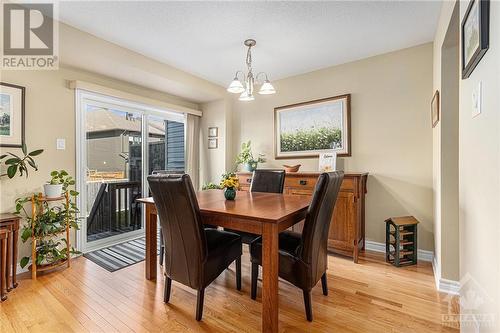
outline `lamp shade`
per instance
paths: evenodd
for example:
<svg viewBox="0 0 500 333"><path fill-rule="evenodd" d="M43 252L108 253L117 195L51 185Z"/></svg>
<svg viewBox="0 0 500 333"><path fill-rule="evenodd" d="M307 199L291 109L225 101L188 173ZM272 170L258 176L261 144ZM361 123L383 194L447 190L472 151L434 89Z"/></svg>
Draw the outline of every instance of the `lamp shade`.
<svg viewBox="0 0 500 333"><path fill-rule="evenodd" d="M276 91L272 84L271 84L269 80L266 80L262 85L259 91L259 94L267 95L268 94L272 94L276 93Z"/></svg>
<svg viewBox="0 0 500 333"><path fill-rule="evenodd" d="M242 84L239 80L240 79L235 78L231 83L227 89L228 92L233 93L241 93L245 91L245 90Z"/></svg>
<svg viewBox="0 0 500 333"><path fill-rule="evenodd" d="M239 100L242 101L253 101L255 98L253 94L248 95L247 91L245 91L240 95Z"/></svg>

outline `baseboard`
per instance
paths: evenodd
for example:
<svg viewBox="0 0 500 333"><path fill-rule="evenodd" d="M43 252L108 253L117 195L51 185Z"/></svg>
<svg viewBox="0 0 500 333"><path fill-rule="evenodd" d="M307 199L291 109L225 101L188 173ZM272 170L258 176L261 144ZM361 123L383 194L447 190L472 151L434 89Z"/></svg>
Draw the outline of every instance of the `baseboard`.
<svg viewBox="0 0 500 333"><path fill-rule="evenodd" d="M459 295L460 289L460 282L443 278L441 278L441 272L436 257L432 262L433 269L435 280L436 289L441 292L453 295Z"/></svg>
<svg viewBox="0 0 500 333"><path fill-rule="evenodd" d="M418 249L418 259L422 261L432 262L432 264L435 280L435 284L438 291L454 295L458 295L460 288L460 283L457 281L445 279L440 277L440 270L438 266L437 261L432 251ZM366 250L385 253L386 247L384 243L382 243L371 241L366 241L365 246Z"/></svg>
<svg viewBox="0 0 500 333"><path fill-rule="evenodd" d="M457 281L440 278L437 285L436 286L438 290L438 291L454 295L459 295L460 289L460 283Z"/></svg>
<svg viewBox="0 0 500 333"><path fill-rule="evenodd" d="M365 249L368 250L376 252L380 252L385 253L386 251L386 247L385 243L381 243L372 241L366 241L365 244ZM426 250L418 249L417 255L419 260L425 261L428 262L432 262L434 257L434 253L431 251Z"/></svg>

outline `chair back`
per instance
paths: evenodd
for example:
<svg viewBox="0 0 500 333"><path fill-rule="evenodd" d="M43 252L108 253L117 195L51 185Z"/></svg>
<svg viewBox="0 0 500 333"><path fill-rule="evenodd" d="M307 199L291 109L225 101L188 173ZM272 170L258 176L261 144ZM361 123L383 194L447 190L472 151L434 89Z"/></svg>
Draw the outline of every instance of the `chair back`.
<svg viewBox="0 0 500 333"><path fill-rule="evenodd" d="M192 288L197 289L202 286L203 266L207 256L207 246L205 233L195 192L190 178L188 174L179 175L157 174L147 178L158 213L163 234L165 247L165 271L170 278Z"/></svg>
<svg viewBox="0 0 500 333"><path fill-rule="evenodd" d="M285 170L257 169L253 173L250 189L251 192L256 192L279 193L283 193L285 176Z"/></svg>
<svg viewBox="0 0 500 333"><path fill-rule="evenodd" d="M336 201L344 176L343 171L336 171L338 172L322 173L319 177L315 187L311 203L308 209L302 233L301 243L298 254L305 263L311 265L313 277L313 281L318 281L321 276L325 271L327 266L327 246L329 229Z"/></svg>

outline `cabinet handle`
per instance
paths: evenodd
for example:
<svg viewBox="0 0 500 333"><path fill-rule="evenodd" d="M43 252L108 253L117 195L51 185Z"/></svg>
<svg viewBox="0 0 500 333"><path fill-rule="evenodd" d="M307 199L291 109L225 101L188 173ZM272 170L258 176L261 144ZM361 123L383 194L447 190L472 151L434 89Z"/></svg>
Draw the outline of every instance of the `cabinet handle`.
<svg viewBox="0 0 500 333"><path fill-rule="evenodd" d="M251 183L252 182L252 178L247 178L246 181L247 183Z"/></svg>
<svg viewBox="0 0 500 333"><path fill-rule="evenodd" d="M307 181L305 180L300 180L299 183L301 185L307 185Z"/></svg>

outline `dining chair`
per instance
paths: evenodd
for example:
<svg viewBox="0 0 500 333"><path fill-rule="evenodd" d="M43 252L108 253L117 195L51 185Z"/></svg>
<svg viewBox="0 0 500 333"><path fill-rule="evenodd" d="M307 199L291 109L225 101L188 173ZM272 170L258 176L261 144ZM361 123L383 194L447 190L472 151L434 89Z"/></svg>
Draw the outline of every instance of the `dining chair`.
<svg viewBox="0 0 500 333"><path fill-rule="evenodd" d="M236 288L241 291L241 265L242 245L240 236L230 232L204 227L195 192L190 177L186 174L180 175L158 174L147 177L148 181L157 210L163 232L165 248L165 260L164 269L165 273L164 302L168 303L170 299L171 285L172 279L197 291L197 297L196 320L200 321L202 317L205 288L214 280L234 261L236 262Z"/></svg>
<svg viewBox="0 0 500 333"><path fill-rule="evenodd" d="M165 249L163 235L161 225L159 229L160 243L160 265L163 266L164 256L164 251ZM185 173L183 171L171 170L153 170L151 175L166 174L172 174L181 175Z"/></svg>
<svg viewBox="0 0 500 333"><path fill-rule="evenodd" d="M278 241L279 251L279 277L302 289L307 320L312 322L311 291L321 278L323 294L328 295L327 279L326 274L328 260L327 255L327 245L329 229L336 201L344 175L342 171L322 173L319 177L315 187L311 203L307 211L303 230L301 234L289 231L280 232ZM256 300L257 282L259 270L259 265L262 265L262 239L260 236L250 244L250 250L252 266L251 298Z"/></svg>
<svg viewBox="0 0 500 333"><path fill-rule="evenodd" d="M252 179L250 187L250 192L282 193L284 188L285 172L284 170L264 169L258 169L253 171ZM225 230L239 234L242 238L242 242L245 244L249 244L260 236L250 233L240 231L236 231L231 229L225 229Z"/></svg>

